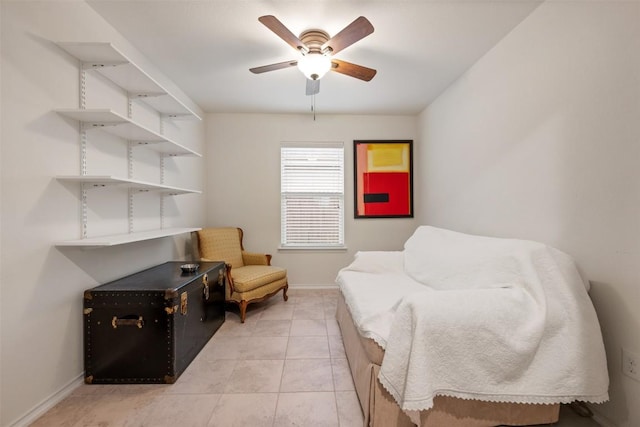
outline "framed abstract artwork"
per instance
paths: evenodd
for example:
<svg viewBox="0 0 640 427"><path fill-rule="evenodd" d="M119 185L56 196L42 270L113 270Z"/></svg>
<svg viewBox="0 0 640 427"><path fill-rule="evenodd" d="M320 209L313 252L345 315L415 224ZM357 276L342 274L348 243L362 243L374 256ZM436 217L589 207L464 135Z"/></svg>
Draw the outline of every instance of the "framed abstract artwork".
<svg viewBox="0 0 640 427"><path fill-rule="evenodd" d="M361 140L354 140L354 193L355 197L354 206L354 218L413 218L413 181L412 158L412 140L365 141Z"/></svg>

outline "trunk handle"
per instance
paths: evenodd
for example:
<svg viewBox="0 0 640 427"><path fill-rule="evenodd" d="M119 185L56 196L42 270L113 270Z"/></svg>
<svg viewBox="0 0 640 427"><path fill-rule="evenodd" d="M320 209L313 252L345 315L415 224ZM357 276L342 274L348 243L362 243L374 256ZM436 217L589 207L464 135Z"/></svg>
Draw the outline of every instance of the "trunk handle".
<svg viewBox="0 0 640 427"><path fill-rule="evenodd" d="M208 281L208 274L205 273L203 276L202 280L203 286L203 295L205 300L208 301L210 296L210 291Z"/></svg>
<svg viewBox="0 0 640 427"><path fill-rule="evenodd" d="M118 318L117 316L113 316L111 324L114 329L120 326L135 326L139 328L139 329L143 328L144 324L143 317L138 315L138 318L132 318L128 317Z"/></svg>

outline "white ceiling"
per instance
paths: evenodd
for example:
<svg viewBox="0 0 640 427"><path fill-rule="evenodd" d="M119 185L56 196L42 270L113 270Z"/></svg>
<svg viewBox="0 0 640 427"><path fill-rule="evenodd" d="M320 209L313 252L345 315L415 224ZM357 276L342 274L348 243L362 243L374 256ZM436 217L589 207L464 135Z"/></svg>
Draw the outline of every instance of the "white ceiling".
<svg viewBox="0 0 640 427"><path fill-rule="evenodd" d="M307 29L318 28L334 35L360 15L367 17L375 28L374 33L337 54L336 58L376 69L378 73L370 83L332 72L321 79L320 92L316 97L316 110L320 113L351 114L415 114L420 112L457 78L536 8L543 0L447 0L431 1L409 0L168 0L159 1L123 0L87 0L88 4L126 38L206 112L295 113L309 112L312 98L305 95L305 78L295 67L257 75L249 72L249 68L294 59L299 55L287 44L258 21L259 16L271 14L275 16L296 35Z"/></svg>

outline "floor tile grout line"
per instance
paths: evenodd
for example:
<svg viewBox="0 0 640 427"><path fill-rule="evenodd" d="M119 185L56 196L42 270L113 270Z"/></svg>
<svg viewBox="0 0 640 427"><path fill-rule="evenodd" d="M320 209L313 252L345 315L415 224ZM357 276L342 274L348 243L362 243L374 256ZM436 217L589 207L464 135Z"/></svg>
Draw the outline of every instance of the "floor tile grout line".
<svg viewBox="0 0 640 427"><path fill-rule="evenodd" d="M335 389L334 390L333 394L334 400L334 402L336 410L337 426L340 427L340 415L337 401L338 401Z"/></svg>

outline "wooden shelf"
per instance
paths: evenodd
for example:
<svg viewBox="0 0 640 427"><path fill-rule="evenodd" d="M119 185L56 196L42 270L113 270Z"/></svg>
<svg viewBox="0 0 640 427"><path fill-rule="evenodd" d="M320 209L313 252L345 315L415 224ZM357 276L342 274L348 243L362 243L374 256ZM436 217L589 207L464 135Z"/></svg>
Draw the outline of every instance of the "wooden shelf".
<svg viewBox="0 0 640 427"><path fill-rule="evenodd" d="M57 109L56 112L64 116L82 123L86 126L104 131L124 139L136 142L138 144L170 156L193 156L202 157L200 154L153 131L110 109Z"/></svg>
<svg viewBox="0 0 640 427"><path fill-rule="evenodd" d="M57 176L56 179L63 181L83 183L93 185L94 187L117 186L122 186L128 188L144 191L156 191L170 195L176 195L192 193L200 194L202 192L198 190L193 190L142 181L106 175L80 175L78 176Z"/></svg>
<svg viewBox="0 0 640 427"><path fill-rule="evenodd" d="M177 118L194 118L201 121L200 116L188 107L163 87L137 65L110 43L102 42L93 43L73 42L58 42L59 46L82 63L82 68L95 70L128 92L134 98L146 103L166 117Z"/></svg>
<svg viewBox="0 0 640 427"><path fill-rule="evenodd" d="M54 243L59 247L73 247L94 248L115 246L125 244L142 241L149 240L197 231L202 228L172 228L115 235L96 237Z"/></svg>

